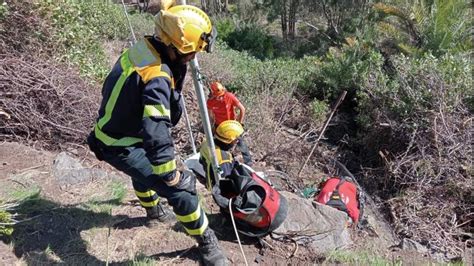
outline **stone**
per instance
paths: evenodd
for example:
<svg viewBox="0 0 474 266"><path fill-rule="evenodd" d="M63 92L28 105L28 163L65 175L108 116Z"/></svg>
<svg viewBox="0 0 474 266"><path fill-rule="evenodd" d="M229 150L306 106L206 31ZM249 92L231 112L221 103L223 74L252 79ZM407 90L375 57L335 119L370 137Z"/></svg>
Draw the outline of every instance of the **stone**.
<svg viewBox="0 0 474 266"><path fill-rule="evenodd" d="M285 236L290 236L299 244L305 245L317 253L323 254L334 250L347 248L352 242L348 229L346 225L349 219L347 214L331 207L317 203L312 200L302 198L290 192L284 191L280 193L288 200L288 214L286 220L271 234L275 238L281 238Z"/></svg>
<svg viewBox="0 0 474 266"><path fill-rule="evenodd" d="M107 177L107 173L103 170L97 169L84 168L80 162L74 158L70 156L65 152L60 152L55 158L52 167L52 171L53 177L57 180L60 185L69 185L82 183L91 181L98 178L102 179Z"/></svg>

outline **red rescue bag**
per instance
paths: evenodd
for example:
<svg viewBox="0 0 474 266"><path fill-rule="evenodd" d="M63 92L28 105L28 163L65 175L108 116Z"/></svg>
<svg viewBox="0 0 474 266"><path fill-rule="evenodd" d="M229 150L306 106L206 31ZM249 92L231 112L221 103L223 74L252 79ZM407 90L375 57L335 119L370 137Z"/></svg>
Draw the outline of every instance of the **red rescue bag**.
<svg viewBox="0 0 474 266"><path fill-rule="evenodd" d="M254 172L247 169L241 165L237 165L234 169L229 177L220 181L220 186L214 186L212 193L217 204L221 207L224 212L229 213L229 199L232 199L232 214L235 218L238 231L243 234L254 237L261 237L271 232L280 226L286 217L288 208L286 199L267 181Z"/></svg>
<svg viewBox="0 0 474 266"><path fill-rule="evenodd" d="M327 180L320 185L321 189L319 193L314 199L318 202L330 206L342 211L346 212L355 224L358 222L360 214L359 193L357 185L353 183L351 178L343 176L344 177L334 177Z"/></svg>

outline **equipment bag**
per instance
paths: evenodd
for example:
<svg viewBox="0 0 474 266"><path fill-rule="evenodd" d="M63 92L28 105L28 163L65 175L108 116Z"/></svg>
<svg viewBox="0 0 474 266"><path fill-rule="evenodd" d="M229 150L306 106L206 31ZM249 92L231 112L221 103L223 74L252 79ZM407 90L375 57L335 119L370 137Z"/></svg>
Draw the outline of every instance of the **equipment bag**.
<svg viewBox="0 0 474 266"><path fill-rule="evenodd" d="M239 232L245 235L253 237L261 237L271 232L281 225L287 214L287 200L265 180L252 171L248 171L243 165L237 165L233 170L231 175L227 178L220 181L220 186L214 186L212 193L215 200L225 213L229 213L229 199L232 199L232 214L236 221L236 225Z"/></svg>
<svg viewBox="0 0 474 266"><path fill-rule="evenodd" d="M354 223L358 222L360 215L360 210L361 208L359 198L359 190L356 184L353 183L350 177L341 176L343 177L334 177L329 179L321 184L321 189L319 194L314 198L318 202L330 206L339 210L347 213Z"/></svg>

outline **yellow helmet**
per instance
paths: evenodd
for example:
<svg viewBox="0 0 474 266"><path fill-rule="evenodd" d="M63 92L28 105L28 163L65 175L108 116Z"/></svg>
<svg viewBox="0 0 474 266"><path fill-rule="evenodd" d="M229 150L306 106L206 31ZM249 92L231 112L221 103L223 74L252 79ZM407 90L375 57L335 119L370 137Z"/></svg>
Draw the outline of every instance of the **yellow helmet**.
<svg viewBox="0 0 474 266"><path fill-rule="evenodd" d="M236 140L244 131L243 127L242 126L238 121L234 120L226 120L219 125L216 130L216 138L221 141L228 144Z"/></svg>
<svg viewBox="0 0 474 266"><path fill-rule="evenodd" d="M204 51L211 52L213 47L217 32L205 12L198 8L190 5L177 5L166 10L162 10L156 15L155 22L155 34L160 38L162 42L168 45L172 44L180 53L185 54Z"/></svg>

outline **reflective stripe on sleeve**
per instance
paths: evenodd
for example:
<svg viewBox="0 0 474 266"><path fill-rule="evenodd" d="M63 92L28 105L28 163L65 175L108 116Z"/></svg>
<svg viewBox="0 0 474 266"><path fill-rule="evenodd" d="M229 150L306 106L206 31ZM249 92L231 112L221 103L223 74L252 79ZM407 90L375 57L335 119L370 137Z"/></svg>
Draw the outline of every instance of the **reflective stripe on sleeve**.
<svg viewBox="0 0 474 266"><path fill-rule="evenodd" d="M160 104L156 105L145 105L144 110L143 117L165 117L169 119L170 117L170 110L166 109L164 105Z"/></svg>

